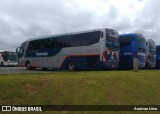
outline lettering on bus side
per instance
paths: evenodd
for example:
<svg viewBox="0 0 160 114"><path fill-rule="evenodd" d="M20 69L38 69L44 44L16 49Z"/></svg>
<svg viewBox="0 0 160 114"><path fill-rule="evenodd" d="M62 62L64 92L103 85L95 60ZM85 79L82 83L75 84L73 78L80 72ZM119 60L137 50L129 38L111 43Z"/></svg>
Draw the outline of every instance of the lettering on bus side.
<svg viewBox="0 0 160 114"><path fill-rule="evenodd" d="M146 56L146 54L142 52L138 52L138 55L145 56Z"/></svg>
<svg viewBox="0 0 160 114"><path fill-rule="evenodd" d="M36 56L48 56L48 52L42 52L40 53L36 53Z"/></svg>
<svg viewBox="0 0 160 114"><path fill-rule="evenodd" d="M124 53L124 55L132 55L132 53Z"/></svg>

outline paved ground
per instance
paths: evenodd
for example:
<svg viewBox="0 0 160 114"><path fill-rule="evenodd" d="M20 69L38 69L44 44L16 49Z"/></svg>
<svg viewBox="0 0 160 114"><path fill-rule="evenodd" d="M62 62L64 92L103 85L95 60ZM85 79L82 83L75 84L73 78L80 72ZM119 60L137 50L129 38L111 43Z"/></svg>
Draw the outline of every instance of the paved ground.
<svg viewBox="0 0 160 114"><path fill-rule="evenodd" d="M45 71L41 69L32 70L28 70L24 67L0 67L0 74L15 74L19 73L17 74L22 73L46 73L58 71L59 70L57 70L53 69L55 70L52 69ZM154 70L152 69L146 69L149 70ZM153 69L156 70L160 70L158 69Z"/></svg>
<svg viewBox="0 0 160 114"><path fill-rule="evenodd" d="M26 68L22 67L0 67L0 74L9 74L22 73L42 73L49 72L53 72L53 70L50 70L44 71L40 69L32 70L26 70Z"/></svg>

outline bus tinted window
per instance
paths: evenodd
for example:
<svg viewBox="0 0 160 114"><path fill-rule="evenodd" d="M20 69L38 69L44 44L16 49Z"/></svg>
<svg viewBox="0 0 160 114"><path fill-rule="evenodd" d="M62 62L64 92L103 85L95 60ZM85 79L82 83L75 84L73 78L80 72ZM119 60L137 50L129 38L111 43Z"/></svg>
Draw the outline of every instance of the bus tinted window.
<svg viewBox="0 0 160 114"><path fill-rule="evenodd" d="M94 44L98 42L99 41L101 32L99 31L95 32L84 33L71 35L69 35L59 36L55 38L51 39L54 41L49 45L52 45L52 47L54 43L54 46L56 48L72 47L82 46L86 46Z"/></svg>
<svg viewBox="0 0 160 114"><path fill-rule="evenodd" d="M95 32L92 32L79 34L71 35L58 36L56 37L43 39L31 41L28 46L28 50L46 49L57 48L71 47L82 46L86 46L94 44L98 42L99 41L101 32L99 31Z"/></svg>
<svg viewBox="0 0 160 114"><path fill-rule="evenodd" d="M138 37L138 43L140 43L144 44L145 43L145 39L143 35L139 34Z"/></svg>
<svg viewBox="0 0 160 114"><path fill-rule="evenodd" d="M41 44L41 46L42 44L41 49L48 49L55 48L59 48L59 44L60 45L58 42L58 38L56 37L52 38L43 39Z"/></svg>
<svg viewBox="0 0 160 114"><path fill-rule="evenodd" d="M5 61L9 60L7 58L7 56L8 56L6 52L4 52L3 55L4 62Z"/></svg>
<svg viewBox="0 0 160 114"><path fill-rule="evenodd" d="M65 36L61 36L57 37L57 43L56 41L57 46L55 47L60 48L67 47L71 47L70 38L72 37L69 35L63 35Z"/></svg>
<svg viewBox="0 0 160 114"><path fill-rule="evenodd" d="M140 52L145 53L145 49L143 48L138 48L138 52Z"/></svg>
<svg viewBox="0 0 160 114"><path fill-rule="evenodd" d="M122 36L119 38L120 46L121 48L127 46L131 44L132 40L132 38L128 36Z"/></svg>
<svg viewBox="0 0 160 114"><path fill-rule="evenodd" d="M43 40L34 40L36 41L31 41L28 46L29 51L30 50L41 49L42 47Z"/></svg>
<svg viewBox="0 0 160 114"><path fill-rule="evenodd" d="M119 44L118 39L119 35L117 31L111 30L107 30L106 28L106 45L108 49L118 49L119 48Z"/></svg>
<svg viewBox="0 0 160 114"><path fill-rule="evenodd" d="M155 43L153 42L149 42L150 48L155 48Z"/></svg>
<svg viewBox="0 0 160 114"><path fill-rule="evenodd" d="M25 42L21 45L18 55L18 57L20 57L24 55L25 49L27 45L27 42Z"/></svg>
<svg viewBox="0 0 160 114"><path fill-rule="evenodd" d="M151 41L152 42L149 42L150 51L155 51L155 42Z"/></svg>
<svg viewBox="0 0 160 114"><path fill-rule="evenodd" d="M150 53L154 55L156 52L155 42L151 40L150 39L149 45L149 49Z"/></svg>
<svg viewBox="0 0 160 114"><path fill-rule="evenodd" d="M18 61L18 57L16 53L14 52L5 52L4 51L3 56L4 61Z"/></svg>
<svg viewBox="0 0 160 114"><path fill-rule="evenodd" d="M156 49L156 53L160 53L160 46L157 46Z"/></svg>
<svg viewBox="0 0 160 114"><path fill-rule="evenodd" d="M52 38L47 38L49 39L45 39L43 40L44 44L43 45L45 49L48 49L53 48L54 44L54 40L53 42Z"/></svg>
<svg viewBox="0 0 160 114"><path fill-rule="evenodd" d="M72 35L70 41L72 47L77 46L85 46L94 44L98 42L99 41L101 32L99 31L95 32L93 32L78 34Z"/></svg>

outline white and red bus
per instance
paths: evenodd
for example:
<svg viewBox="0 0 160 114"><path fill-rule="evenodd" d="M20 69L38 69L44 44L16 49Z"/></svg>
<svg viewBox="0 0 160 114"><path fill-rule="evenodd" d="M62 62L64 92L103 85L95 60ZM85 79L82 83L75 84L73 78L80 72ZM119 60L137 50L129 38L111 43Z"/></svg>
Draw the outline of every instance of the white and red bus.
<svg viewBox="0 0 160 114"><path fill-rule="evenodd" d="M32 38L22 43L20 47L18 48L17 49L17 53L19 57L19 66L23 67L27 67L27 69L31 69L40 68L44 69L51 68L63 69L74 70L81 69L79 70L90 69L115 69L118 67L119 61L119 44L118 39L119 35L118 32L112 29L102 28L104 29L97 29L79 32L70 33L47 36L36 38Z"/></svg>
<svg viewBox="0 0 160 114"><path fill-rule="evenodd" d="M6 66L18 66L18 57L16 52L6 51L0 51L0 65L1 67Z"/></svg>

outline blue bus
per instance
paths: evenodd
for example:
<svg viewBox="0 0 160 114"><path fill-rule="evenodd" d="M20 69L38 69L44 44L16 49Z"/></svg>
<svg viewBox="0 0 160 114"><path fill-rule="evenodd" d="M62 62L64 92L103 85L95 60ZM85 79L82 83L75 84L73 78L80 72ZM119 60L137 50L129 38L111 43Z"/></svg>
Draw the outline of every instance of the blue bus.
<svg viewBox="0 0 160 114"><path fill-rule="evenodd" d="M146 43L146 68L155 68L156 64L156 48L155 41L151 39L148 39Z"/></svg>
<svg viewBox="0 0 160 114"><path fill-rule="evenodd" d="M20 47L16 49L19 57L19 66L24 67L28 69L43 68L41 69L53 68L62 69L75 70L96 69L114 69L118 68L119 60L119 43L118 41L119 33L112 29L105 28L101 29L97 29L78 32L62 34L47 36L36 38L32 38L22 43Z"/></svg>
<svg viewBox="0 0 160 114"><path fill-rule="evenodd" d="M146 63L146 42L145 37L141 34L135 33L132 33L128 34L123 34L119 36L120 49L119 60L120 58L119 69L133 69L134 67L134 59L137 58L138 60L138 68L144 68Z"/></svg>
<svg viewBox="0 0 160 114"><path fill-rule="evenodd" d="M160 70L160 45L157 45L156 48L156 68L159 68Z"/></svg>

